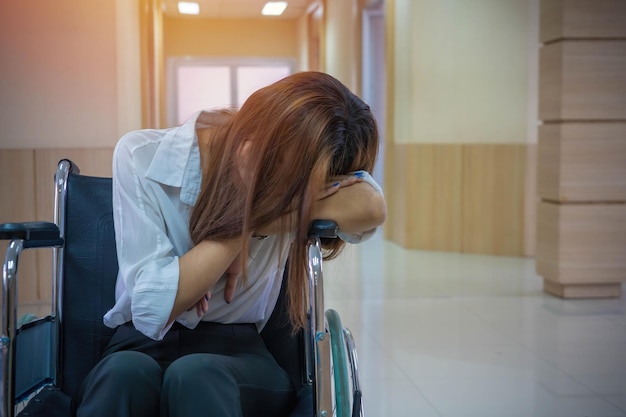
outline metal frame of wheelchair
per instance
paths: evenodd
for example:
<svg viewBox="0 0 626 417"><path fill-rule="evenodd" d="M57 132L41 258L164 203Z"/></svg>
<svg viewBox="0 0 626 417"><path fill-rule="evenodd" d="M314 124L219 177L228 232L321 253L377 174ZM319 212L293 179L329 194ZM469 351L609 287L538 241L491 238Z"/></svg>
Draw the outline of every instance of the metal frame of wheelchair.
<svg viewBox="0 0 626 417"><path fill-rule="evenodd" d="M338 417L354 417L363 416L363 412L356 347L351 332L342 326L339 314L333 309L325 310L323 294L322 253L320 243L320 237L327 237L336 238L337 231L336 224L320 221L314 223L313 228L316 232L309 238L308 247L308 267L310 303L310 334L314 340L307 344L313 350L313 355L307 355L307 359L316 358L314 372L307 371L306 374L312 377L310 382L314 382L316 416L323 417L334 415ZM352 398L348 397L352 393Z"/></svg>
<svg viewBox="0 0 626 417"><path fill-rule="evenodd" d="M61 355L59 345L63 319L63 259L65 231L66 199L66 186L72 163L63 159L59 163L55 176L55 192L54 223L46 222L7 223L0 225L0 240L10 240L2 270L2 315L0 321L1 388L0 395L0 417L15 417L17 403L25 403L46 386L58 386L62 373ZM315 417L364 417L359 377L357 353L352 335L348 329L343 327L338 313L332 309L324 310L321 238L336 238L337 226L332 222L315 220L308 243L309 308L310 328L305 338L305 384L312 384L314 400L313 409ZM37 319L18 328L17 305L17 286L19 257L23 250L31 248L53 248L51 315ZM49 358L18 358L20 339L26 339L25 344L48 344L51 350ZM33 360L49 372L31 375L17 375L17 369ZM43 325L44 331L33 331L37 325Z"/></svg>

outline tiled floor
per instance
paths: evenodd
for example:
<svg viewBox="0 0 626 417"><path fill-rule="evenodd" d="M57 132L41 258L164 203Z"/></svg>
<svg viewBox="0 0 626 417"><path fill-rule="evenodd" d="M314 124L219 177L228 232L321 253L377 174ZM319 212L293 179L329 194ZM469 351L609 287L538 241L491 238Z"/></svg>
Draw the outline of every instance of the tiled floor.
<svg viewBox="0 0 626 417"><path fill-rule="evenodd" d="M405 250L377 236L364 244L348 248L341 258L324 264L326 307L338 310L343 322L354 334L358 349L366 417L609 417L626 416L626 298L602 300L563 300L542 293L542 280L535 273L533 259L495 257Z"/></svg>

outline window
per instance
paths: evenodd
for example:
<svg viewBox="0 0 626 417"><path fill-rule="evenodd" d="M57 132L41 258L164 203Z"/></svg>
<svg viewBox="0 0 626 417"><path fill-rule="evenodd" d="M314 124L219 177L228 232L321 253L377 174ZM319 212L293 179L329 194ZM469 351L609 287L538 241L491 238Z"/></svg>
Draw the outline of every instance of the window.
<svg viewBox="0 0 626 417"><path fill-rule="evenodd" d="M245 60L221 61L203 58L171 58L169 63L168 80L168 125L172 126L182 123L198 110L229 107L240 107L251 94L258 89L285 77L293 72L294 64L291 60Z"/></svg>

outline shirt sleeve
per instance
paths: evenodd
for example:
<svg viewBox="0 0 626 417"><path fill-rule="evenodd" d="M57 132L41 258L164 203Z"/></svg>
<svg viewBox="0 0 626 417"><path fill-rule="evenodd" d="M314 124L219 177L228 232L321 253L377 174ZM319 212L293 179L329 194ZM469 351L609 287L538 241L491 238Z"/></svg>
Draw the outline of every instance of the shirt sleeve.
<svg viewBox="0 0 626 417"><path fill-rule="evenodd" d="M173 246L166 233L166 229L155 193L155 184L150 184L137 169L150 162L136 157L133 146L134 139L142 133L134 132L123 137L116 147L113 158L113 192L114 222L119 268L118 280L122 279L126 294L131 299L131 316L135 328L152 339L161 340L171 325L166 327L178 289L179 269L178 257L174 255Z"/></svg>
<svg viewBox="0 0 626 417"><path fill-rule="evenodd" d="M348 243L357 244L365 241L371 238L376 232L378 228L373 228L373 229L360 233L353 234L345 233L339 230L337 234L339 238ZM371 186L378 192L382 195L383 193L382 189L380 186L367 171L361 170L362 171L357 171L353 174L361 177L363 181L367 183Z"/></svg>

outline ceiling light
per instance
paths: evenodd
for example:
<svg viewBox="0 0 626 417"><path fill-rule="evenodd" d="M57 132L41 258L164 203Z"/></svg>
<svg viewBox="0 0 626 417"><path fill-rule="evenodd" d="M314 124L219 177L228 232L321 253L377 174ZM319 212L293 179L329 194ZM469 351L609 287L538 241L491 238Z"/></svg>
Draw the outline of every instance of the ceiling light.
<svg viewBox="0 0 626 417"><path fill-rule="evenodd" d="M190 14L195 15L199 14L199 4L195 2L178 2L178 11L182 14Z"/></svg>
<svg viewBox="0 0 626 417"><path fill-rule="evenodd" d="M262 14L264 15L268 15L277 16L282 14L286 8L287 6L287 2L285 1L280 1L278 2L267 2L264 6L262 10Z"/></svg>

